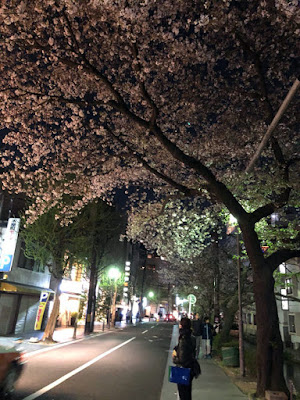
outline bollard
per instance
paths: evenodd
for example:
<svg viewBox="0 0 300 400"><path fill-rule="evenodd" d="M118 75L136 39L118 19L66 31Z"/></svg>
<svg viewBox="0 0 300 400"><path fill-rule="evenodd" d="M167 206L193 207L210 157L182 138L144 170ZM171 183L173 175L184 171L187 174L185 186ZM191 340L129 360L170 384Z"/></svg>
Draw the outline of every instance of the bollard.
<svg viewBox="0 0 300 400"><path fill-rule="evenodd" d="M103 320L102 331L104 331L105 323Z"/></svg>
<svg viewBox="0 0 300 400"><path fill-rule="evenodd" d="M287 395L283 392L275 391L271 391L267 390L265 393L265 399L268 400L288 400L288 399Z"/></svg>
<svg viewBox="0 0 300 400"><path fill-rule="evenodd" d="M76 339L77 323L77 319L74 324L73 339Z"/></svg>

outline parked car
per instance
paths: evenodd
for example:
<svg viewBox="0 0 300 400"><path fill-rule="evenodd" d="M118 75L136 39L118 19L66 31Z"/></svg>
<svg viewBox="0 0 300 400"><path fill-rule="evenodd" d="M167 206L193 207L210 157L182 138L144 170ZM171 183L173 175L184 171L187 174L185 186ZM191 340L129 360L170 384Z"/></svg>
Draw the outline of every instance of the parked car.
<svg viewBox="0 0 300 400"><path fill-rule="evenodd" d="M169 322L175 322L176 320L176 319L173 314L166 314L164 317L164 321Z"/></svg>
<svg viewBox="0 0 300 400"><path fill-rule="evenodd" d="M9 398L12 394L14 390L14 386L22 371L25 363L24 358L24 352L20 351L15 347L5 346L0 345L0 399Z"/></svg>

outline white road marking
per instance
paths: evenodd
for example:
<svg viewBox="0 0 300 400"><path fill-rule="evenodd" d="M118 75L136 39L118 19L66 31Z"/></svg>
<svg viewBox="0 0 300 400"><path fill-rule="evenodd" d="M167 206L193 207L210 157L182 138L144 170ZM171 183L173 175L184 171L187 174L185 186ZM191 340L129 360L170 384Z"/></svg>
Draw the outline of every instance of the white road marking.
<svg viewBox="0 0 300 400"><path fill-rule="evenodd" d="M71 344L78 343L82 341L91 339L98 336L104 335L110 333L108 332L104 332L106 333L101 333L97 334L87 337L80 339L65 342L55 345L50 346L52 347L47 347L43 349L41 349L26 353L26 358L28 358L32 356L52 350L58 349L58 348L66 346Z"/></svg>
<svg viewBox="0 0 300 400"><path fill-rule="evenodd" d="M132 337L132 338L109 350L96 357L95 358L79 367L65 375L48 385L23 399L24 400L33 400L54 388L65 381L83 370L87 368L106 356L134 340L137 337Z"/></svg>
<svg viewBox="0 0 300 400"><path fill-rule="evenodd" d="M151 328L154 328L156 326L151 326Z"/></svg>
<svg viewBox="0 0 300 400"><path fill-rule="evenodd" d="M146 330L143 332L141 333L143 334L149 331L147 330Z"/></svg>

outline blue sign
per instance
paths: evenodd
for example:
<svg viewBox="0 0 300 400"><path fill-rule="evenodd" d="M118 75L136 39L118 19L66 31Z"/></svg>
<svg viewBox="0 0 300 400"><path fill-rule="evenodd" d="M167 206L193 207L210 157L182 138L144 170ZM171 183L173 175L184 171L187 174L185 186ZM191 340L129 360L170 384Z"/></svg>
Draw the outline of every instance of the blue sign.
<svg viewBox="0 0 300 400"><path fill-rule="evenodd" d="M11 269L13 257L13 255L6 255L1 259L0 270L2 272L9 272Z"/></svg>

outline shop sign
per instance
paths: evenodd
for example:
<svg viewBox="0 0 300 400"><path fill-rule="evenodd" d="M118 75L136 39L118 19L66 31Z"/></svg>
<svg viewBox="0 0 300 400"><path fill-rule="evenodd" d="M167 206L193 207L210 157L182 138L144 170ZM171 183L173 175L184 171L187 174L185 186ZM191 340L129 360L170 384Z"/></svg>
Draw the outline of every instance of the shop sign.
<svg viewBox="0 0 300 400"><path fill-rule="evenodd" d="M1 249L0 262L0 272L8 272L11 270L17 241L20 223L20 218L9 218L7 228L4 235L4 238Z"/></svg>

